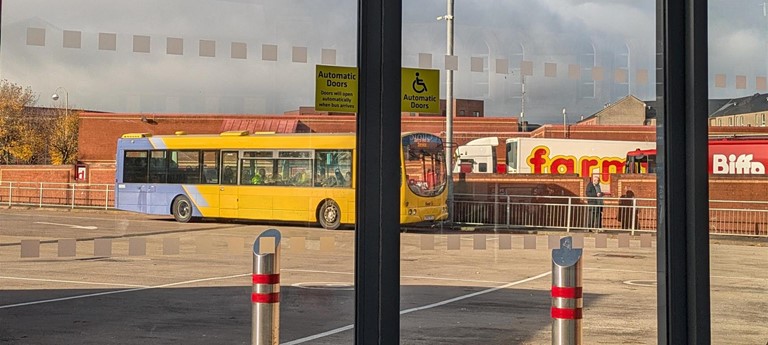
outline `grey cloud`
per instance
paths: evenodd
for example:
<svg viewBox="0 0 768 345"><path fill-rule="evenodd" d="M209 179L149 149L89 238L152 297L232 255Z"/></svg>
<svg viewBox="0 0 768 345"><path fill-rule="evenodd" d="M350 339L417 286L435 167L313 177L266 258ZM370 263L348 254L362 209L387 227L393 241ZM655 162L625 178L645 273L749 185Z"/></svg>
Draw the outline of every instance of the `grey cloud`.
<svg viewBox="0 0 768 345"><path fill-rule="evenodd" d="M314 65L320 63L320 49L336 49L338 65L356 65L357 0L312 1L244 0L140 0L129 2L80 0L8 0L3 3L1 69L3 77L41 92L40 103L48 103L48 91L64 85L70 94L70 102L85 108L114 111L278 113L314 103ZM566 107L569 114L590 114L631 92L644 100L654 99L655 41L655 0L630 1L626 0L544 0L538 1L456 0L456 54L460 59L460 69L456 74L456 97L486 100L486 114L493 116L517 116L521 109L519 63L522 59L534 61L534 76L526 78L526 118L533 122L561 121L561 108ZM768 18L763 16L761 2L710 1L710 72L748 75L748 81L767 72L765 43L768 39ZM419 52L432 54L434 68L442 68L446 44L445 23L434 18L445 13L445 0L405 0L403 6L403 66L417 67ZM634 82L638 68L648 71L648 84L615 84L612 70L627 67ZM46 28L46 47L32 47L25 44L26 27ZM82 49L61 48L61 30L83 31ZM153 52L146 54L132 53L131 38L135 34L151 36ZM96 46L98 32L117 33L117 51L99 51ZM165 54L166 37L184 38L184 56ZM198 40L216 40L216 58L197 57ZM229 59L229 42L248 43L248 60ZM277 44L279 57L277 62L261 61L261 44ZM291 46L307 46L307 64L290 63ZM593 62L605 70L605 81L592 82L587 75ZM472 56L485 58L485 72L469 72L469 61ZM732 88L710 90L715 98L752 92ZM567 77L568 64L582 65L582 79L573 81ZM509 59L510 75L495 73L495 59ZM543 78L543 63L557 63L558 77Z"/></svg>

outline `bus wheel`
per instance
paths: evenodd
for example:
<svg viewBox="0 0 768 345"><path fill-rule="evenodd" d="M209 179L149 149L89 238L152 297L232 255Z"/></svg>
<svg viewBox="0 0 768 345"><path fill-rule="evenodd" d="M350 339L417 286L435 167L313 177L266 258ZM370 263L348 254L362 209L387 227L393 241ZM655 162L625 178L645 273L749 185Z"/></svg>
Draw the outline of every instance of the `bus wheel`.
<svg viewBox="0 0 768 345"><path fill-rule="evenodd" d="M340 209L337 203L331 199L327 199L320 205L318 213L318 221L322 227L329 230L333 230L337 229L340 225L340 217L341 219Z"/></svg>
<svg viewBox="0 0 768 345"><path fill-rule="evenodd" d="M172 213L176 221L184 223L188 222L192 219L193 209L192 204L188 197L182 195L177 197L174 201L172 207Z"/></svg>

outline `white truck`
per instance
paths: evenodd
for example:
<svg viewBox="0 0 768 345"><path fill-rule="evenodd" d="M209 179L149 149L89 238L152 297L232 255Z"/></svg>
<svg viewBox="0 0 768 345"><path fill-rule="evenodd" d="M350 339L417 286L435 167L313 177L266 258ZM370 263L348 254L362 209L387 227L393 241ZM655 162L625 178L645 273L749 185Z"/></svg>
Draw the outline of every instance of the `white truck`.
<svg viewBox="0 0 768 345"><path fill-rule="evenodd" d="M510 174L522 173L537 174L575 174L585 178L598 174L600 175L602 184L609 184L611 174L623 172L627 153L639 149L655 149L655 142L594 140L582 139L530 138L511 138L506 141L506 172ZM495 152L498 145L498 138L494 137L476 139L463 146L459 146L457 150L458 157L454 172L492 173L491 168L481 171L481 163L488 167L493 167L497 165ZM467 162L474 162L471 171L467 171ZM465 165L462 170L462 161Z"/></svg>
<svg viewBox="0 0 768 345"><path fill-rule="evenodd" d="M464 145L459 146L456 151L456 164L454 168L454 173L467 172L490 173L496 172L497 162L496 148L499 144L498 137L485 137L473 140Z"/></svg>

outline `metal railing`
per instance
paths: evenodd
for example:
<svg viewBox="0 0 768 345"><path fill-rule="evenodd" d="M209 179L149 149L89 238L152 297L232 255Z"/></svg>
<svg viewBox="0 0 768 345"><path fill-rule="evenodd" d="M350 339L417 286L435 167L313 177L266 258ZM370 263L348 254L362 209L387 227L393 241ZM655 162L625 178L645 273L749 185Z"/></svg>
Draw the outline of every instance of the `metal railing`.
<svg viewBox="0 0 768 345"><path fill-rule="evenodd" d="M656 200L644 198L600 198L603 204L599 209L587 203L589 198L560 196L510 195L455 194L453 208L454 223L511 228L541 228L588 231L622 230L632 232L655 232L657 224ZM56 183L0 181L0 206L62 207L73 208L113 209L115 193L113 184ZM710 200L710 234L753 236L768 236L768 201Z"/></svg>
<svg viewBox="0 0 768 345"><path fill-rule="evenodd" d="M50 207L85 208L112 209L114 204L114 185L108 184L64 183L27 182L0 181L0 205L9 207L16 206Z"/></svg>
<svg viewBox="0 0 768 345"><path fill-rule="evenodd" d="M637 232L655 232L657 224L656 200L644 198L600 198L604 205L597 206L588 204L588 198L581 197L553 196L456 194L453 207L454 221L458 223L510 228L540 228L591 231L601 231L612 230L629 231L633 235ZM768 202L725 200L711 200L709 213L710 217L710 233L728 235L768 236Z"/></svg>

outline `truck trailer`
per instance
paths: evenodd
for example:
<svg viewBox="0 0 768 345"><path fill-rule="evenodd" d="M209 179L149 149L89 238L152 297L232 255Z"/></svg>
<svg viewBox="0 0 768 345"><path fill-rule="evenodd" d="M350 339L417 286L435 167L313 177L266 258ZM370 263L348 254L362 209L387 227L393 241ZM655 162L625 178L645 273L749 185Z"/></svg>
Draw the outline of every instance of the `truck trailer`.
<svg viewBox="0 0 768 345"><path fill-rule="evenodd" d="M476 139L457 149L457 158L454 172L525 174L574 174L586 178L599 174L602 184L609 184L611 174L624 172L627 153L631 151L655 149L656 143L652 141L621 141L578 139L535 138L512 138L506 140L506 162L498 162L495 155L498 138L490 137ZM503 169L492 169L499 164Z"/></svg>

